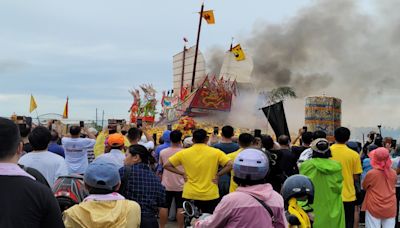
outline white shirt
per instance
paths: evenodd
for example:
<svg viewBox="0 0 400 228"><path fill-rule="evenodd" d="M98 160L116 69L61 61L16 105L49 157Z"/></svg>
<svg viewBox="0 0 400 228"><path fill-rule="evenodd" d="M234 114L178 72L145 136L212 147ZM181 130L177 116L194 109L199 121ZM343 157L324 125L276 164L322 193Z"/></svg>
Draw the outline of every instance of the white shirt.
<svg viewBox="0 0 400 228"><path fill-rule="evenodd" d="M55 184L54 183L59 176L68 175L67 165L64 159L60 156L51 152L47 151L36 151L25 154L27 155L20 158L18 163L23 165L29 167L36 169L43 175L51 187Z"/></svg>
<svg viewBox="0 0 400 228"><path fill-rule="evenodd" d="M312 158L313 152L311 148L307 148L309 149L304 150L301 154L298 160L298 164L297 162L298 167L300 167L301 163L308 160Z"/></svg>
<svg viewBox="0 0 400 228"><path fill-rule="evenodd" d="M139 141L138 144L143 146L146 147L147 150L153 150L155 146L153 141L146 141L148 142Z"/></svg>
<svg viewBox="0 0 400 228"><path fill-rule="evenodd" d="M66 137L62 138L62 144L64 148L65 152L65 160L67 164L69 173L72 174L72 173L79 174L84 174L88 164L87 150L92 149L93 149L94 145L95 145L96 141L95 139L85 138L64 138Z"/></svg>
<svg viewBox="0 0 400 228"><path fill-rule="evenodd" d="M99 157L94 160L96 161L98 159L106 159L111 161L117 165L119 166L117 167L123 167L124 165L125 154L120 150L116 149L110 149L112 150L108 153L103 154L99 156Z"/></svg>

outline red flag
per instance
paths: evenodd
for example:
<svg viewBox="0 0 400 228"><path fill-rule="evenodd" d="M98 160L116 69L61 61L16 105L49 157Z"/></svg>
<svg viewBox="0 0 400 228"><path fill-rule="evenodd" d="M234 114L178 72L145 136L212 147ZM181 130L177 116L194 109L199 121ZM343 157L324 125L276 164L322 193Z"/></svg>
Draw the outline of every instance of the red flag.
<svg viewBox="0 0 400 228"><path fill-rule="evenodd" d="M185 100L186 96L187 97L189 91L188 90L188 86L184 87L182 87L180 92L181 94L180 93L180 98L182 101Z"/></svg>

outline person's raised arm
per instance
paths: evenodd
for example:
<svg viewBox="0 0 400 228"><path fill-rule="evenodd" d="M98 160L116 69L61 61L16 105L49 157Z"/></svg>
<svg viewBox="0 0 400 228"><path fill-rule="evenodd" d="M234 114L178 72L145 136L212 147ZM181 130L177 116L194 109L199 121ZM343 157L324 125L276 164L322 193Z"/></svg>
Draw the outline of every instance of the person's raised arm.
<svg viewBox="0 0 400 228"><path fill-rule="evenodd" d="M296 145L297 142L301 137L304 131L302 128L300 130L299 128L298 135L294 140L292 143L292 145Z"/></svg>
<svg viewBox="0 0 400 228"><path fill-rule="evenodd" d="M141 129L147 140L147 141L151 141L154 142L154 140L152 136L153 135L150 135L149 131L149 127L146 125L144 125Z"/></svg>
<svg viewBox="0 0 400 228"><path fill-rule="evenodd" d="M92 139L96 139L96 137L93 133L89 131L87 127L85 127L84 126L83 131L87 136L88 138Z"/></svg>

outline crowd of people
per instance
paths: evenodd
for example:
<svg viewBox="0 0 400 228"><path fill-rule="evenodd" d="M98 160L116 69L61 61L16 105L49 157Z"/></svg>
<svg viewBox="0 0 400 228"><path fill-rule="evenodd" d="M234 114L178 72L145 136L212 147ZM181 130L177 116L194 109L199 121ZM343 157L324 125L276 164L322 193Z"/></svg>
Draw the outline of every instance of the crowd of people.
<svg viewBox="0 0 400 228"><path fill-rule="evenodd" d="M233 126L225 126L219 131L210 133L203 129L193 129L191 136L185 136L178 130L166 130L158 141L149 134L149 127L119 126L111 124L98 133L95 129L74 125L69 127L68 133L57 131L49 121L48 126L29 126L24 123L15 123L8 119L0 118L0 227L123 227L164 228L171 219L176 220L176 227L184 228L183 201L190 201L203 213L210 216L190 221L193 227L310 227L355 228L362 224L368 227L400 227L398 222L400 189L400 146L392 139L371 131L365 144L350 140L351 132L346 126L335 129L333 141L322 131L310 132L301 128L297 138L291 141L289 135L278 135L275 141L273 136L245 133L236 136ZM57 180L64 177L77 178L84 181L74 186L87 192L83 200L68 208L60 205L54 191Z"/></svg>

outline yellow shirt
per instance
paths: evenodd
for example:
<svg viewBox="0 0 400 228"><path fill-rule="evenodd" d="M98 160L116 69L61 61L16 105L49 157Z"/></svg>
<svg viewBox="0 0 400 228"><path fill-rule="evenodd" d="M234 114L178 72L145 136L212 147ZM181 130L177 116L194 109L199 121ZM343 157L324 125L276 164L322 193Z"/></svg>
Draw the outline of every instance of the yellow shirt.
<svg viewBox="0 0 400 228"><path fill-rule="evenodd" d="M351 202L356 200L356 198L353 175L360 174L362 173L362 169L361 162L359 154L349 148L344 144L333 144L330 148L332 155L332 159L337 161L341 163L342 167L343 184L342 193L342 198L343 202Z"/></svg>
<svg viewBox="0 0 400 228"><path fill-rule="evenodd" d="M218 171L218 166L225 166L230 160L225 153L215 148L208 146L205 144L195 144L191 147L180 151L169 158L169 162L175 167L182 165L185 171L187 178L187 180L184 185L182 198L197 200L201 200L205 201L212 200L219 198L218 185L213 183L212 181L215 177Z"/></svg>
<svg viewBox="0 0 400 228"><path fill-rule="evenodd" d="M234 182L233 178L234 174L233 168L231 171L230 184L229 192L233 192L237 189L238 185ZM239 153L243 150L242 148L234 152L227 155L232 161L234 161Z"/></svg>

